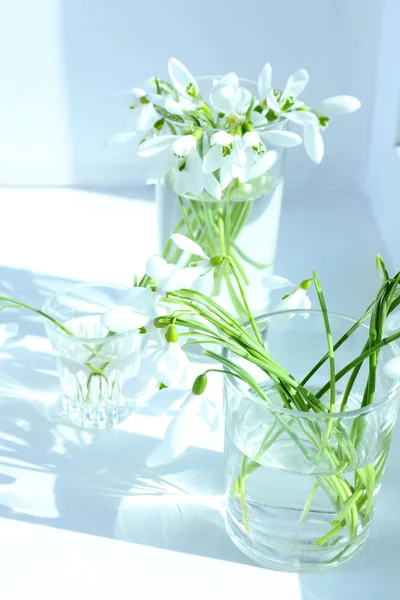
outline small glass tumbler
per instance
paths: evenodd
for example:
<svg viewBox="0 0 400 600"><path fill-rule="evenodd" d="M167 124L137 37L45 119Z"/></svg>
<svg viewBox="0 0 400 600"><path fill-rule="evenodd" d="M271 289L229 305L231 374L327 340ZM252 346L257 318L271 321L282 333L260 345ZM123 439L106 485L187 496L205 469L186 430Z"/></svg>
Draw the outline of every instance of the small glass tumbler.
<svg viewBox="0 0 400 600"><path fill-rule="evenodd" d="M89 428L106 428L114 426L126 418L132 411L132 400L123 395L122 388L126 380L136 375L140 365L141 355L141 336L138 330L117 334L108 331L101 322L102 314L116 304L123 293L127 290L121 286L106 284L83 284L72 287L52 297L44 304L43 311L63 326L65 331L49 319L45 318L45 327L50 340L58 355L58 365L60 376L64 417L80 427Z"/></svg>

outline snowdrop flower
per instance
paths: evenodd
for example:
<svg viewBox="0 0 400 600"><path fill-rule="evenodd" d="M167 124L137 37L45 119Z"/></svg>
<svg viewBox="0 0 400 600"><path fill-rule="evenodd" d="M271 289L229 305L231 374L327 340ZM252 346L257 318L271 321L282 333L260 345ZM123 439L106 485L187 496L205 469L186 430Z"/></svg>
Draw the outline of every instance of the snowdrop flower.
<svg viewBox="0 0 400 600"><path fill-rule="evenodd" d="M212 173L220 168L220 181L221 189L224 190L230 183L233 179L239 177L246 160L246 154L241 145L241 138L238 136L234 136L222 130L220 130L212 135L210 142L211 146L204 158L203 163L203 169L205 173Z"/></svg>
<svg viewBox="0 0 400 600"><path fill-rule="evenodd" d="M160 338L160 344L151 344L149 350L146 354L146 360L143 364L140 373L141 377L154 378L160 383L167 386L180 387L186 385L189 374L190 362L184 351L179 343L179 338L177 329L175 325L170 325L167 329L164 339Z"/></svg>
<svg viewBox="0 0 400 600"><path fill-rule="evenodd" d="M320 129L326 128L331 116L345 114L353 112L359 109L361 105L358 99L350 96L342 95L326 99L311 110L316 114L319 122L315 125L304 125L304 144L307 153L313 162L320 163L324 154L324 144Z"/></svg>
<svg viewBox="0 0 400 600"><path fill-rule="evenodd" d="M234 73L230 73L216 81L209 97L211 103L217 111L221 112L228 115L240 115L245 113L250 104L252 99L252 95L250 91L243 87L240 88L238 76Z"/></svg>
<svg viewBox="0 0 400 600"><path fill-rule="evenodd" d="M148 259L146 265L146 274L150 277L155 280L155 287L158 292L167 292L182 289L190 289L193 283L201 274L197 269L190 267L181 268L174 264L169 263L162 257L158 255L154 255Z"/></svg>
<svg viewBox="0 0 400 600"><path fill-rule="evenodd" d="M131 91L132 97L130 109L131 109L130 121L131 131L116 134L112 136L106 141L106 145L111 146L117 145L128 142L134 139L139 132L146 132L153 128L154 125L159 118L153 104L149 99L146 91L141 88L133 88Z"/></svg>
<svg viewBox="0 0 400 600"><path fill-rule="evenodd" d="M303 108L303 104L296 99L306 86L309 80L308 72L303 68L290 76L282 93L280 93L272 87L272 67L268 63L261 71L258 82L258 88L261 104L272 110L277 117L283 117L300 125L311 124L318 125L318 120L315 114L307 110L295 110Z"/></svg>
<svg viewBox="0 0 400 600"><path fill-rule="evenodd" d="M307 291L312 283L311 279L304 280L297 287L295 285L285 278L275 275L270 275L263 278L262 283L266 288L271 290L292 287L292 290L282 297L278 304L274 307L273 311L275 312L293 310L307 310L311 308L311 301L307 295ZM308 314L303 314L303 318L308 318ZM288 318L292 318L289 315Z"/></svg>
<svg viewBox="0 0 400 600"><path fill-rule="evenodd" d="M260 176L270 169L277 160L277 153L274 151L267 151L263 143L258 134L255 131L244 133L241 142L241 146L244 150L246 155L246 161L240 175L239 173L239 180L243 183L256 178Z"/></svg>
<svg viewBox="0 0 400 600"><path fill-rule="evenodd" d="M204 99L200 96L198 83L193 76L181 62L174 58L170 58L168 64L168 70L172 83L177 91L182 97L190 100L192 108L198 107L204 104Z"/></svg>
<svg viewBox="0 0 400 600"><path fill-rule="evenodd" d="M140 287L135 287L122 295L119 303L104 313L101 319L101 323L110 331L121 333L147 326L158 314L156 308L157 296L151 289Z"/></svg>
<svg viewBox="0 0 400 600"><path fill-rule="evenodd" d="M201 257L203 260L192 263L190 267L196 275L196 280L193 281L193 289L201 292L206 295L210 295L214 284L214 276L213 272L215 267L220 265L224 259L221 256L209 257L204 251L201 246L189 238L181 234L172 234L171 238L176 245L182 250L190 255Z"/></svg>
<svg viewBox="0 0 400 600"><path fill-rule="evenodd" d="M6 324L0 324L0 350L2 349L11 337L15 335L18 331L18 325L13 323L8 323Z"/></svg>
<svg viewBox="0 0 400 600"><path fill-rule="evenodd" d="M215 404L204 396L207 383L207 376L203 374L197 377L192 387L184 389L171 388L160 390L149 401L149 409L156 414L162 414L175 405L180 405L178 414L171 421L166 431L163 443L147 458L146 463L148 467L160 466L173 460L182 455L191 444L195 433L202 429L213 431L218 427L218 414Z"/></svg>
<svg viewBox="0 0 400 600"><path fill-rule="evenodd" d="M196 135L201 136L202 132L200 128L195 135L191 134L183 135L164 135L156 136L146 141L141 144L138 152L139 156L147 158L153 157L158 163L157 167L158 175L163 178L170 169L174 169L174 174L173 185L177 195L192 194L197 197L205 188L211 195L217 199L221 199L221 188L215 176L211 174L205 174L203 171L203 164L197 149L197 140Z"/></svg>

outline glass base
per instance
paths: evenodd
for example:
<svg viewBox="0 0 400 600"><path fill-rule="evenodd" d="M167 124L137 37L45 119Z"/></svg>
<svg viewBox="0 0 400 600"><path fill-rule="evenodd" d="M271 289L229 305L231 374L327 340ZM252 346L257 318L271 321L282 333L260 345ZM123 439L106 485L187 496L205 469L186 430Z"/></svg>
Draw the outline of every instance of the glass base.
<svg viewBox="0 0 400 600"><path fill-rule="evenodd" d="M335 546L319 547L314 544L304 543L298 540L283 540L273 536L269 536L267 532L254 534L250 531L246 532L243 526L228 509L225 514L225 526L228 534L236 546L247 556L260 566L273 570L298 573L323 571L337 566L351 559L364 545L367 540L370 528L366 527L353 541L342 548Z"/></svg>
<svg viewBox="0 0 400 600"><path fill-rule="evenodd" d="M101 429L110 428L125 420L132 412L133 408L129 405L116 405L103 403L99 404L94 404L88 403L88 405L73 403L67 398L63 397L63 417L79 427L89 429Z"/></svg>

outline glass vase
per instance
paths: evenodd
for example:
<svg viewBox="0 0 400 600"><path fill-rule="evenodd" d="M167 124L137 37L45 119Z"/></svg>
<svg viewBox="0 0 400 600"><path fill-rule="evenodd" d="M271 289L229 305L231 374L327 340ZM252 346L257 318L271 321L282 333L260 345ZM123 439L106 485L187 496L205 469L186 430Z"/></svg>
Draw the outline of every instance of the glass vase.
<svg viewBox="0 0 400 600"><path fill-rule="evenodd" d="M158 221L159 252L167 261L184 266L196 261L197 257L189 256L170 242L171 233L180 233L196 241L210 257L222 254L229 255L244 283L252 314L262 314L268 303L268 292L262 284L262 279L273 272L278 235L284 183L284 148L273 146L263 139L266 150L274 150L277 154L276 161L269 170L259 177L241 185L235 178L223 192L219 202L205 190L198 196L188 195L178 196L174 191L174 171L170 172L162 181L156 182L156 198ZM213 281L199 280L199 290L216 300L226 309L241 320L247 319L235 280L226 263L214 270ZM199 144L199 151L204 156L215 130L205 130ZM207 98L213 83L213 77L198 78L202 95ZM273 122L261 129L257 129L257 133L287 128L287 122ZM240 84L257 94L257 84L249 80L240 80ZM174 122L173 126L177 134L184 134L185 130L180 131L179 123Z"/></svg>
<svg viewBox="0 0 400 600"><path fill-rule="evenodd" d="M84 284L75 286L52 297L44 304L43 311L63 325L71 334L61 329L50 320L44 319L46 330L53 347L57 351L63 406L63 416L76 425L86 428L107 428L117 424L126 418L132 410L132 400L127 400L122 391L124 382L138 373L141 357L141 336L137 330L121 334L112 334L101 323L102 314L117 303L122 293L127 290L123 287L105 284Z"/></svg>
<svg viewBox="0 0 400 600"><path fill-rule="evenodd" d="M272 381L256 367L252 374L269 398L269 403L256 396L239 381L230 376L224 376L224 398L226 419L225 438L225 457L227 492L226 527L231 538L240 549L258 563L277 570L294 571L320 570L340 564L354 556L367 540L373 517L375 499L380 489L399 404L399 385L383 373L382 363L400 352L398 346L394 344L382 350L377 372L375 401L363 407L363 399L368 373L368 360L364 362L348 398L344 400L351 371L336 383L335 405L332 412L299 411L285 407ZM326 353L326 335L322 315L318 311L263 315L258 320L267 342L266 346L271 355L300 382ZM360 355L367 340L367 327L361 326L335 353L336 373ZM328 361L305 383L307 389L315 393L329 382L329 366ZM344 316L330 315L333 340L338 340L354 323ZM328 391L319 398L329 407Z"/></svg>

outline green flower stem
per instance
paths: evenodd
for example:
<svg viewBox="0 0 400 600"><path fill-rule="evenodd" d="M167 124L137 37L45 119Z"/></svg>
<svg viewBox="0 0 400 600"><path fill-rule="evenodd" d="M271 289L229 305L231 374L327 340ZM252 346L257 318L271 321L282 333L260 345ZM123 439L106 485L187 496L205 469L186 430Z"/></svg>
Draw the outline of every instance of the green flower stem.
<svg viewBox="0 0 400 600"><path fill-rule="evenodd" d="M231 248L230 251L230 256L241 276L245 285L249 285L251 283L250 282L243 267L238 259L238 258L235 251Z"/></svg>
<svg viewBox="0 0 400 600"><path fill-rule="evenodd" d="M16 307L25 309L40 315L48 320L58 327L58 328L71 337L75 337L71 331L58 321L43 311L23 302L14 299L6 296L0 296L0 301L7 302L16 306ZM86 366L90 369L95 373L103 377L107 380L107 377L103 371L89 362L85 362ZM86 345L88 344L82 343L82 347L83 346L92 350L92 349Z"/></svg>
<svg viewBox="0 0 400 600"><path fill-rule="evenodd" d="M349 363L338 372L335 377L335 381L337 382L356 366L361 363L372 354L378 350L400 338L400 332L399 332L382 339L381 341L374 346L363 352L355 359ZM327 382L316 394L316 398L320 398L330 389L330 382Z"/></svg>
<svg viewBox="0 0 400 600"><path fill-rule="evenodd" d="M263 341L262 339L251 310L248 303L247 298L242 285L239 275L232 259L227 258L229 266L236 281L244 304L250 324L254 332L256 338L262 347L263 345Z"/></svg>
<svg viewBox="0 0 400 600"><path fill-rule="evenodd" d="M327 309L323 292L316 271L314 271L313 276L315 286L323 317L327 339L329 360L330 372L330 411L332 412L335 407L336 396L335 385L335 363L333 343L331 331Z"/></svg>

